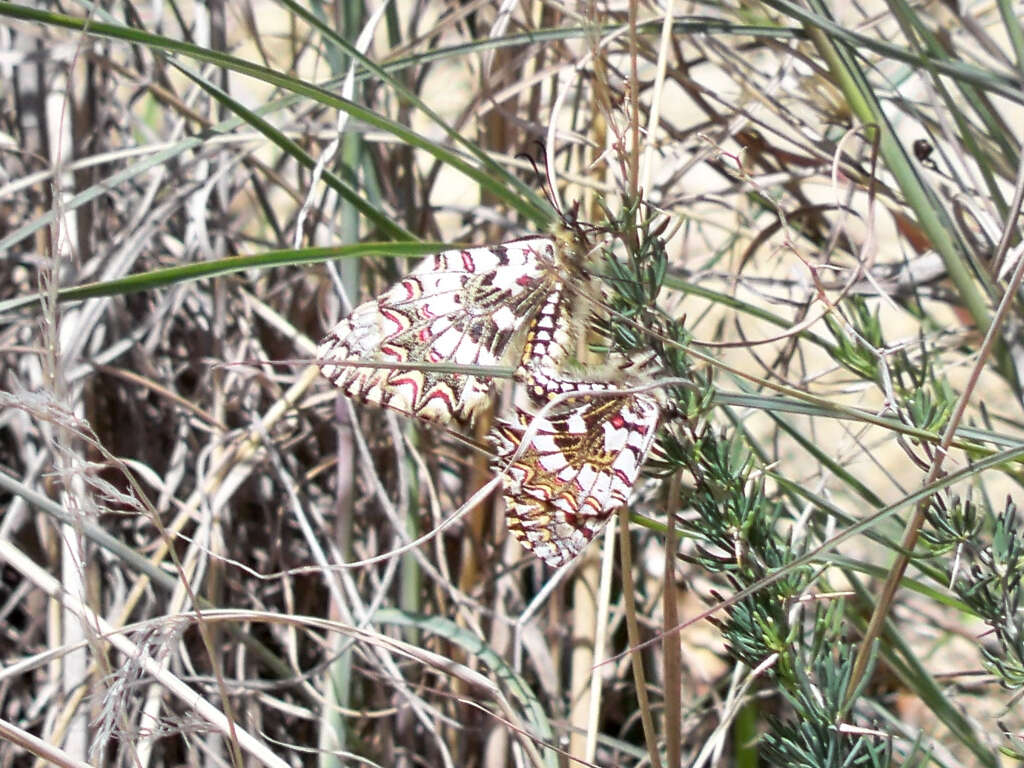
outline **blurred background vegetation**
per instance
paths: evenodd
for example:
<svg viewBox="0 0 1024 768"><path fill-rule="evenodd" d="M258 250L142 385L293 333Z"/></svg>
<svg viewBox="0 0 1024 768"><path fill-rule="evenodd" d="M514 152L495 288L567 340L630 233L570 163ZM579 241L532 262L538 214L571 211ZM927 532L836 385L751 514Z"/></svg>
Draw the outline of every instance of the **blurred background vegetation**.
<svg viewBox="0 0 1024 768"><path fill-rule="evenodd" d="M505 3L99 3L0 3L0 718L0 764L363 766L1004 765L1024 757L1022 559L1017 503L1022 473L1021 139L1024 57L1020 3L943 2ZM627 511L570 568L554 573L506 537L499 500L490 497L420 547L388 554L441 524L491 478L483 424L463 438L339 399L312 365L316 341L354 304L376 294L444 243L489 244L554 228L552 201L609 236L592 268L608 285L608 307L596 307L591 351L658 352L662 368L650 375L676 405Z"/></svg>

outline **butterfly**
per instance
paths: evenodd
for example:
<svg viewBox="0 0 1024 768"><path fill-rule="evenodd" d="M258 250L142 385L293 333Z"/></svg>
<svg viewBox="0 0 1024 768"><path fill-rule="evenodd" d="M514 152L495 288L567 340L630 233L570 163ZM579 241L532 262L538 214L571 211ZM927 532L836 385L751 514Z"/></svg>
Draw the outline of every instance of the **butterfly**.
<svg viewBox="0 0 1024 768"><path fill-rule="evenodd" d="M421 262L410 274L375 299L358 306L323 338L316 355L322 374L351 398L437 424L467 424L490 403L493 389L492 377L459 372L457 367L517 364L515 378L525 385L528 398L536 409L562 395L551 415L539 416L517 407L515 420L497 420L490 437L497 453L493 467L501 474L509 530L525 546L551 565L563 565L579 554L618 506L625 504L652 443L662 411L656 399L644 394L619 395L597 391L614 389L609 383L570 375L565 370L600 289L581 267L587 248L582 235L563 232L551 237L534 237L493 246L444 251ZM451 372L416 367L424 363L451 363ZM391 363L388 367L372 367L373 362Z"/></svg>
<svg viewBox="0 0 1024 768"><path fill-rule="evenodd" d="M652 445L661 416L661 406L654 397L642 393L623 395L611 392L607 395L592 392L560 402L551 416L533 415L518 408L515 420L498 420L490 436L496 451L495 470L502 473L507 528L522 545L555 568L574 559L609 520L612 511L628 502L629 494Z"/></svg>
<svg viewBox="0 0 1024 768"><path fill-rule="evenodd" d="M415 368L418 363L449 363L452 367L517 365L525 352L538 344L547 345L547 330L534 328L534 319L544 311L568 317L591 281L580 268L579 243L566 233L550 237L533 237L494 246L445 251L425 259L410 274L376 298L358 306L323 338L316 353L322 374L349 397L364 403L385 407L436 424L467 424L489 404L494 387L490 376ZM373 368L365 363L413 364Z"/></svg>

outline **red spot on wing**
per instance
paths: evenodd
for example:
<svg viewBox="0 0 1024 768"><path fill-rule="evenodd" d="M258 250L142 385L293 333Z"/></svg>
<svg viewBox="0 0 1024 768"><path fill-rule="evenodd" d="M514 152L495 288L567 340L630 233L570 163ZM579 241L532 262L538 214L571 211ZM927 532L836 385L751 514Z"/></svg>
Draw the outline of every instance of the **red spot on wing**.
<svg viewBox="0 0 1024 768"><path fill-rule="evenodd" d="M445 407L449 412L454 413L455 409L455 404L453 402L447 389L442 387L432 389L427 393L426 402L429 402L435 400L440 400L444 403Z"/></svg>
<svg viewBox="0 0 1024 768"><path fill-rule="evenodd" d="M399 362L403 360L403 353L401 349L389 344L382 344L380 347L381 356L393 359L394 361Z"/></svg>
<svg viewBox="0 0 1024 768"><path fill-rule="evenodd" d="M414 405L419 399L419 382L413 377L402 377L400 374L399 377L391 379L389 383L395 388L407 385L412 385L413 396L410 402Z"/></svg>
<svg viewBox="0 0 1024 768"><path fill-rule="evenodd" d="M384 306L380 307L380 316L393 325L393 330L388 330L386 335L390 337L399 332L404 328L407 322L406 317L400 313L395 312Z"/></svg>

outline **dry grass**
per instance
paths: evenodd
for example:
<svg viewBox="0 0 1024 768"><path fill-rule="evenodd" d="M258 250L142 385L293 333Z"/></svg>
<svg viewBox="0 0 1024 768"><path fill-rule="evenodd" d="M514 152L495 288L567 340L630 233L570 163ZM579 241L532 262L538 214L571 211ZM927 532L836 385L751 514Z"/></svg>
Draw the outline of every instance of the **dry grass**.
<svg viewBox="0 0 1024 768"><path fill-rule="evenodd" d="M1016 691L1024 682L1014 501L1021 479L1018 184L1022 46L1014 8L880 5L869 16L851 6L830 27L820 6L688 4L667 35L656 7L517 5L504 18L488 3L387 6L372 20L354 6L0 6L0 269L0 565L0 766L30 765L32 755L64 765L597 765L995 765L997 750L1024 752ZM439 526L491 479L483 423L467 440L337 398L311 364L315 342L352 303L376 294L410 267L398 259L430 251L414 241L492 243L553 226L532 162L541 145L562 206L619 235L614 254L630 279L649 275L658 292L656 310L631 281L609 281L616 310L634 319L605 326L603 339L626 351L659 349L667 379L684 376L694 388L670 390L690 419L667 424L648 476L637 485L621 544L612 525L571 568L554 574L508 539L493 495L418 547L404 545ZM919 547L903 582L897 542Z"/></svg>

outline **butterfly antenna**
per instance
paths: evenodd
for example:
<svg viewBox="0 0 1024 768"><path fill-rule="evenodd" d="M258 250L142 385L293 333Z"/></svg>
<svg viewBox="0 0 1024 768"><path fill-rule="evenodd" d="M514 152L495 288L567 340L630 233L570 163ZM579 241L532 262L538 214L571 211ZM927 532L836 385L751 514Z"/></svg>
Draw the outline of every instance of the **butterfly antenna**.
<svg viewBox="0 0 1024 768"><path fill-rule="evenodd" d="M522 152L516 155L516 158L523 157L531 164L539 182L542 178L545 182L537 184L541 189L546 200L562 221L568 225L567 218L555 194L555 180L551 170L553 158L548 156L547 149L545 143L539 140L533 140L539 151L538 155L544 166L544 172L542 173L538 164L538 158L526 152Z"/></svg>

